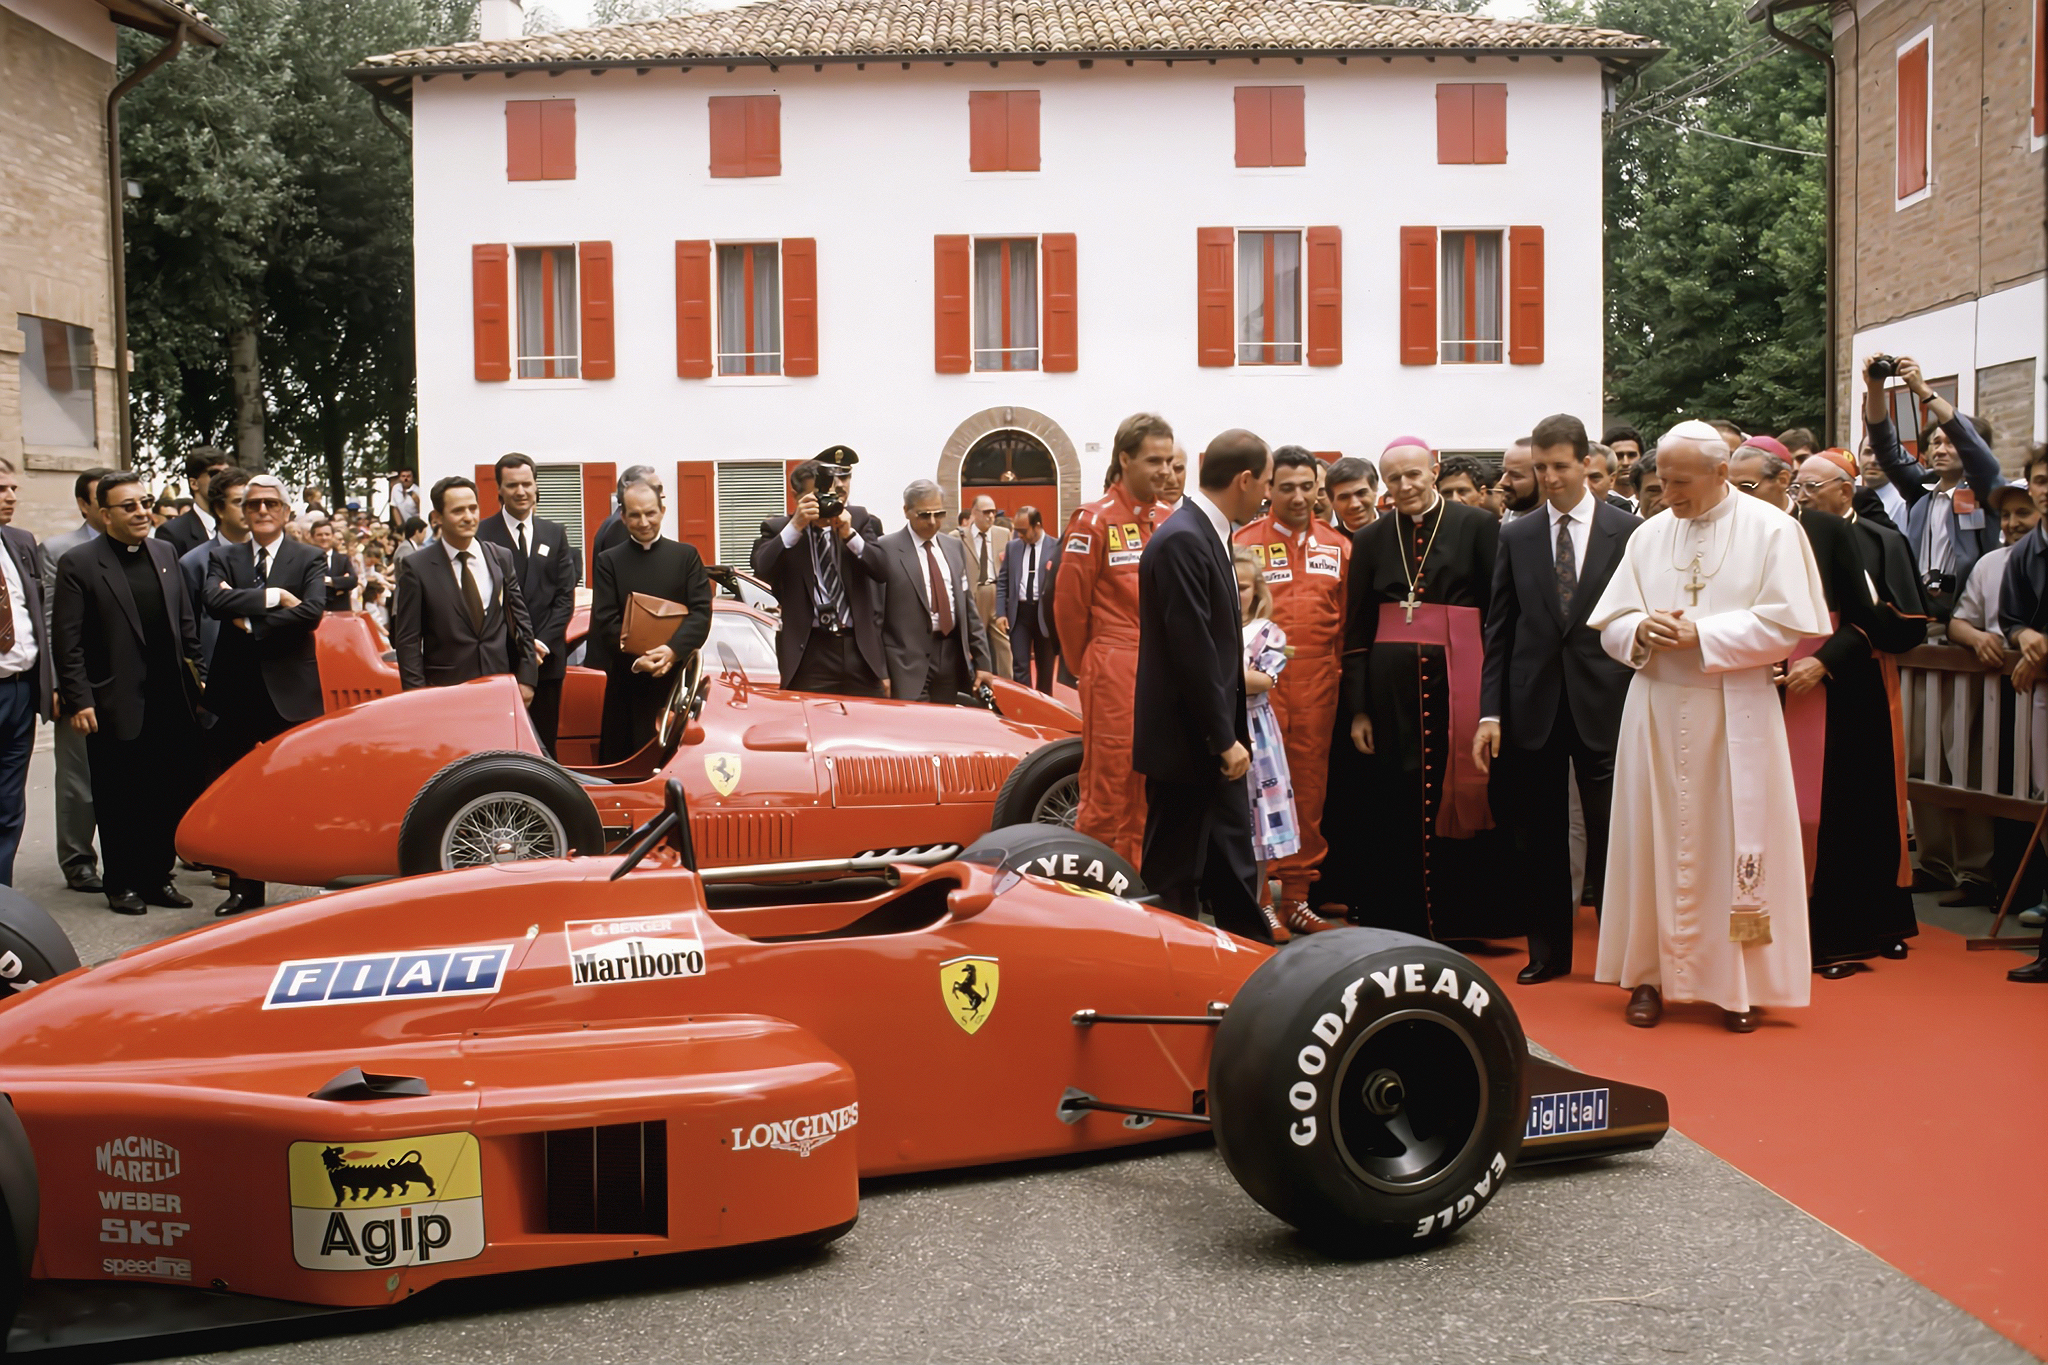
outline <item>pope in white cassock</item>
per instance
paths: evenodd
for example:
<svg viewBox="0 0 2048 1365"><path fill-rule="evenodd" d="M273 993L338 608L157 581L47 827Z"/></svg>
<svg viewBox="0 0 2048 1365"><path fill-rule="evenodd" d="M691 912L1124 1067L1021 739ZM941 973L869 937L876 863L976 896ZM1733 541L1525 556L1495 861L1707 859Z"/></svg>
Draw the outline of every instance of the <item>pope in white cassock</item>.
<svg viewBox="0 0 2048 1365"><path fill-rule="evenodd" d="M1644 522L1628 540L1621 562L1589 620L1610 655L1637 670L1627 695L1616 756L1609 859L1595 979L1632 988L1628 1022L1648 1028L1660 1018L1663 999L1717 1004L1734 1032L1752 1031L1758 1007L1807 1005L1811 980L1801 828L1786 732L1772 674L1802 637L1826 635L1830 627L1823 585L1807 539L1794 517L1730 487L1726 445L1712 426L1688 420L1663 436L1657 457L1667 511Z"/></svg>

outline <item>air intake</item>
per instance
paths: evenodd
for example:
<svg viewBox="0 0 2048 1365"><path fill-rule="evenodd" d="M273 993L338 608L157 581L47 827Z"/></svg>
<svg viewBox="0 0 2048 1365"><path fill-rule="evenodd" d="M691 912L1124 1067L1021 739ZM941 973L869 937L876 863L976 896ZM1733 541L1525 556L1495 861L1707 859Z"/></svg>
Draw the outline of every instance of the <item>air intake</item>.
<svg viewBox="0 0 2048 1365"><path fill-rule="evenodd" d="M545 1132L544 1141L547 1232L559 1234L589 1233L667 1236L667 1157L665 1120Z"/></svg>

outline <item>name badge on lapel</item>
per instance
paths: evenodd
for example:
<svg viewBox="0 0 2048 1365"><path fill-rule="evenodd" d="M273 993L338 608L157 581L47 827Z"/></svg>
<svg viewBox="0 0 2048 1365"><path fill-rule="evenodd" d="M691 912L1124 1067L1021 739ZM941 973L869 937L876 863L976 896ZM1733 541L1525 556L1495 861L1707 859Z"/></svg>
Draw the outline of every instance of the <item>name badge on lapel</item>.
<svg viewBox="0 0 2048 1365"><path fill-rule="evenodd" d="M550 554L552 548L551 544L542 543L536 547L536 554L544 557Z"/></svg>

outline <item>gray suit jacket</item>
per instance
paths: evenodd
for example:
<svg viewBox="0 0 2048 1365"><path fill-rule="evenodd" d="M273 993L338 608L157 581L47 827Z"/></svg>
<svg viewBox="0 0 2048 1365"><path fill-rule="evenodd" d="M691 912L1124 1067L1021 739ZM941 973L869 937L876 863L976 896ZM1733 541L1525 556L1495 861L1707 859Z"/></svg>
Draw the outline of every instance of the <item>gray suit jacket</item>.
<svg viewBox="0 0 2048 1365"><path fill-rule="evenodd" d="M83 519L79 526L70 531L53 536L41 543L41 563L40 570L43 581L42 598L47 626L54 602L57 565L65 553L79 545L88 543L98 535Z"/></svg>
<svg viewBox="0 0 2048 1365"><path fill-rule="evenodd" d="M932 666L934 649L949 647L958 650L958 687L971 688L976 672L992 668L985 627L974 605L970 571L961 539L943 534L934 537L935 546L946 558L951 580L955 630L950 637L933 635L927 570L915 537L907 527L882 538L886 588L883 641L892 696L905 699L919 697Z"/></svg>

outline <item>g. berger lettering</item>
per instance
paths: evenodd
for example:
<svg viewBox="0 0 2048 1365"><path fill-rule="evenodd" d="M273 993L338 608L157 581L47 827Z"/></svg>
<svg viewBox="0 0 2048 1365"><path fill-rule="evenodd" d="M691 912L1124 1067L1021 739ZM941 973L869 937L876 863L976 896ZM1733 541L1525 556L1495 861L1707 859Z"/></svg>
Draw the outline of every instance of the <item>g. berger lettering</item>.
<svg viewBox="0 0 2048 1365"><path fill-rule="evenodd" d="M707 966L702 941L690 933L690 923L665 917L639 920L568 922L565 928L573 984L580 986L671 980L703 976Z"/></svg>
<svg viewBox="0 0 2048 1365"><path fill-rule="evenodd" d="M1390 1000L1399 995L1417 993L1446 995L1479 1019L1490 1002L1490 994L1474 980L1466 985L1461 999L1459 978L1451 967L1441 967L1434 985L1425 982L1428 963L1408 963L1355 979L1341 992L1342 1017L1326 1011L1309 1028L1316 1041L1308 1043L1297 1053L1297 1067L1303 1077L1289 1089L1289 1104L1305 1116L1292 1123L1288 1136L1298 1146L1309 1146L1318 1137L1318 1120L1309 1111L1316 1107L1320 1093L1314 1079L1328 1067L1329 1049L1335 1048L1355 1014L1359 995L1369 979Z"/></svg>
<svg viewBox="0 0 2048 1365"><path fill-rule="evenodd" d="M733 1128L732 1145L735 1152L761 1148L792 1151L805 1158L812 1150L829 1142L840 1133L854 1128L858 1121L858 1102L834 1110L787 1120L758 1123L748 1128Z"/></svg>
<svg viewBox="0 0 2048 1365"><path fill-rule="evenodd" d="M176 1178L181 1168L181 1159L177 1149L159 1140L138 1136L116 1138L95 1148L96 1170L101 1174L138 1184L152 1184Z"/></svg>

